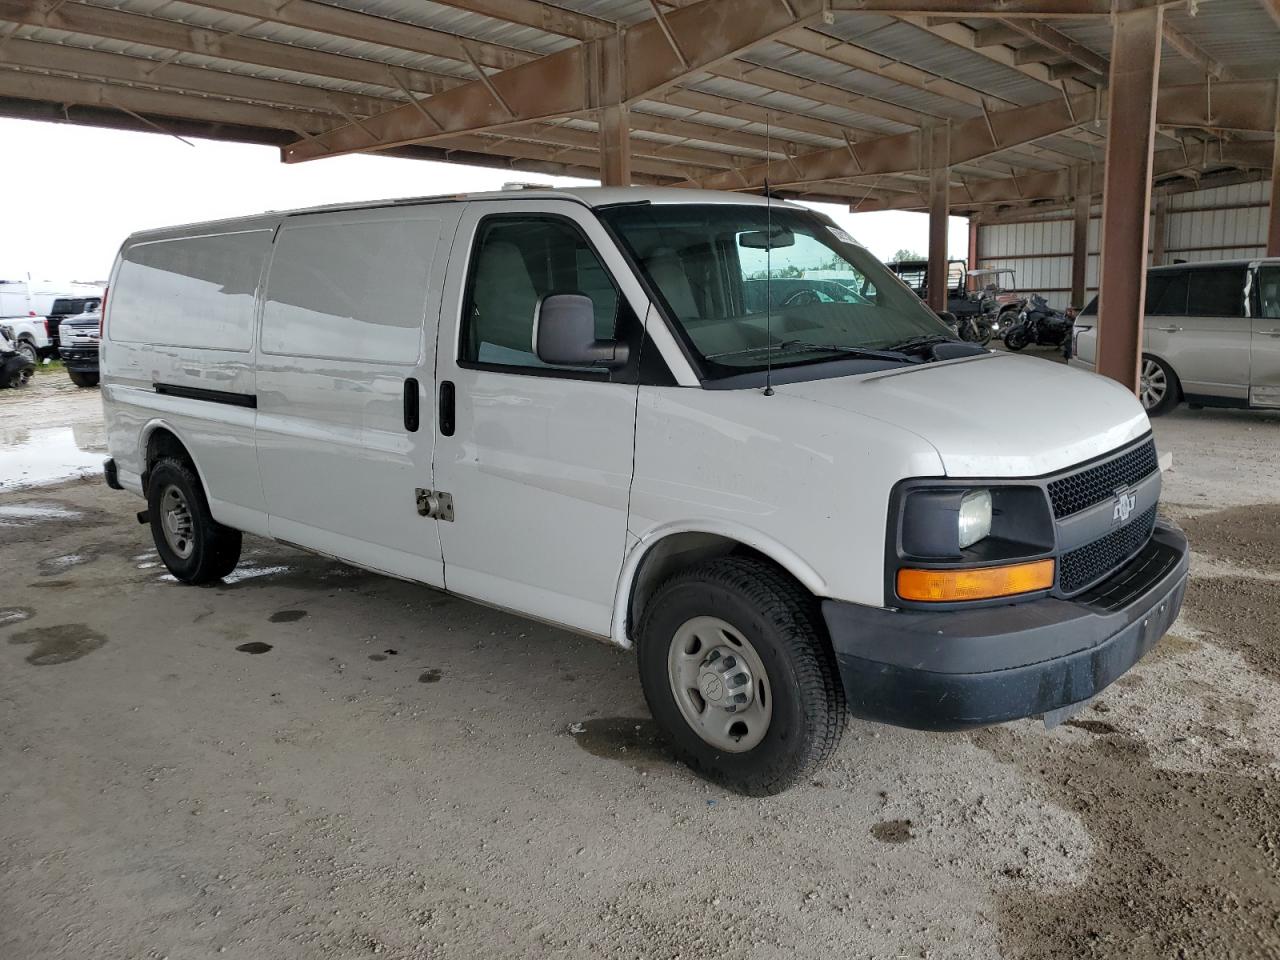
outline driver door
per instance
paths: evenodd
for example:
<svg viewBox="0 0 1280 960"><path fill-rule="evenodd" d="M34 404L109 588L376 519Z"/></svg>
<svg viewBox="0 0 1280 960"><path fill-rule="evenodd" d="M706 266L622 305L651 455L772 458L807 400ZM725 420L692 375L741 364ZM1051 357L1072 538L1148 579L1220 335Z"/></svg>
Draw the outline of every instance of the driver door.
<svg viewBox="0 0 1280 960"><path fill-rule="evenodd" d="M593 300L598 338L619 337L639 345L640 289L601 225L585 206L561 200L471 202L459 225L444 303L460 305L456 314L441 317L436 376L440 392L434 463L434 485L452 498L452 519L439 524L448 590L597 635L609 635L613 600L625 548L637 397L635 369L613 371L548 366L534 352L535 309L549 293L583 293ZM615 277L627 279L636 302L628 301Z"/></svg>

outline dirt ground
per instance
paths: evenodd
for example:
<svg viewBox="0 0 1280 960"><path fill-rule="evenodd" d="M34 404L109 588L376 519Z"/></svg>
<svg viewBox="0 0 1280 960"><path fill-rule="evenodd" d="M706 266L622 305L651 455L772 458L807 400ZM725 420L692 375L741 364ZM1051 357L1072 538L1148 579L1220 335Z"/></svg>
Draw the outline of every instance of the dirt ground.
<svg viewBox="0 0 1280 960"><path fill-rule="evenodd" d="M221 585L188 589L168 579L135 515L142 503L89 477L32 485L101 461L97 392L59 389L51 371L24 395L0 392L0 723L0 959L40 958L586 957L629 958L1259 958L1280 956L1280 675L1280 415L1181 410L1155 425L1160 450L1174 452L1165 509L1186 526L1196 549L1187 606L1169 638L1080 717L1050 732L1033 720L969 734L925 734L854 722L835 762L809 784L764 801L718 792L668 759L648 719L630 653L261 540L247 540L243 565ZM63 447L68 434L89 449L78 465Z"/></svg>

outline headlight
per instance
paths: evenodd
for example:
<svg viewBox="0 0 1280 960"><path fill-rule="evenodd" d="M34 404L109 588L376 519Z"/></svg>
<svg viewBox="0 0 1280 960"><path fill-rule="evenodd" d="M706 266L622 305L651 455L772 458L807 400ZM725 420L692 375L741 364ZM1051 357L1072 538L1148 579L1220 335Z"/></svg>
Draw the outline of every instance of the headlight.
<svg viewBox="0 0 1280 960"><path fill-rule="evenodd" d="M990 535L992 524L992 501L990 491L985 488L969 491L962 499L958 513L958 525L959 547L965 549Z"/></svg>

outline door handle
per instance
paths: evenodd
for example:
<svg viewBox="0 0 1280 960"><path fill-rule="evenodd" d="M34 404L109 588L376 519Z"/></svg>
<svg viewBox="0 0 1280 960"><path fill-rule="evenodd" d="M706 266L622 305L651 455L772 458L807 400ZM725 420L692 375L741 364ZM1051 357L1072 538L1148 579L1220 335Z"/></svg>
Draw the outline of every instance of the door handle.
<svg viewBox="0 0 1280 960"><path fill-rule="evenodd" d="M419 381L415 378L407 378L404 383L403 402L403 418L405 430L411 433L416 432L419 427Z"/></svg>
<svg viewBox="0 0 1280 960"><path fill-rule="evenodd" d="M439 426L442 436L450 436L454 434L456 425L455 416L455 384L450 381L441 381L439 389Z"/></svg>
<svg viewBox="0 0 1280 960"><path fill-rule="evenodd" d="M1179 326L1158 326L1151 329L1158 331L1171 333L1174 332L1179 332L1183 330L1183 328Z"/></svg>

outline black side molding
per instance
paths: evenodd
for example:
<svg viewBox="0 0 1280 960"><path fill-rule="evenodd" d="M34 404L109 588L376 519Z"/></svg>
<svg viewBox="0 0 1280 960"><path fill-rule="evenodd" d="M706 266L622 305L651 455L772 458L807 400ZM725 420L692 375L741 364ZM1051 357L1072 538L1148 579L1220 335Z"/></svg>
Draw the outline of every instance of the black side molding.
<svg viewBox="0 0 1280 960"><path fill-rule="evenodd" d="M153 389L158 394L256 409L257 405L256 395L238 393L179 385L158 383L153 383Z"/></svg>
<svg viewBox="0 0 1280 960"><path fill-rule="evenodd" d="M405 430L412 433L417 431L419 427L419 381L415 378L407 378L404 383L403 394L403 418Z"/></svg>

